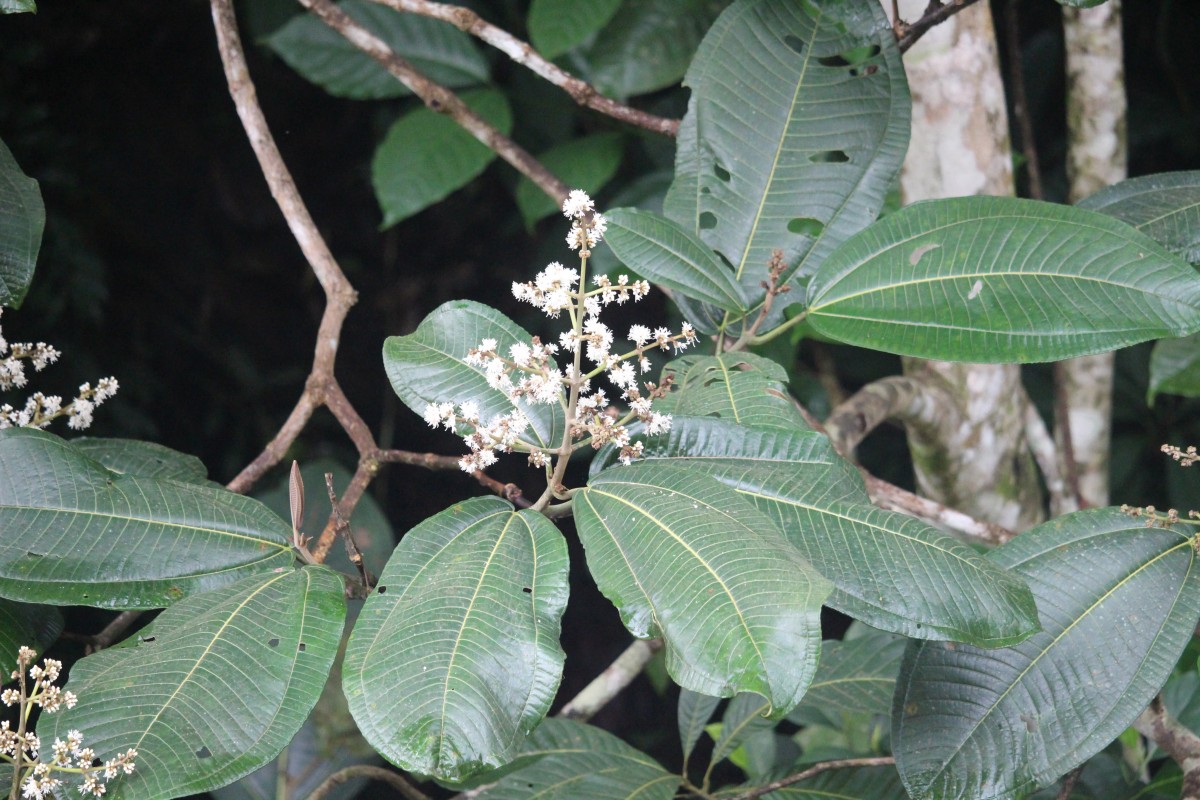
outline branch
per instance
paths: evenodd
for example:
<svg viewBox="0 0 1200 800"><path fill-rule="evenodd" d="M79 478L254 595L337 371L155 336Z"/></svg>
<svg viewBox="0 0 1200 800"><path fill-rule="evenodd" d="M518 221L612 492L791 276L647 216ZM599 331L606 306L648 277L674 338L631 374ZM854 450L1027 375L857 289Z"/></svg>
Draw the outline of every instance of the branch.
<svg viewBox="0 0 1200 800"><path fill-rule="evenodd" d="M602 95L594 88L541 56L532 46L500 28L489 23L468 8L423 0L371 0L401 12L411 13L444 21L500 50L517 63L523 65L548 82L564 90L580 105L590 108L614 119L671 137L676 135L679 124L678 120L661 117L630 107Z"/></svg>
<svg viewBox="0 0 1200 800"><path fill-rule="evenodd" d="M869 474L863 469L863 474L871 500L878 507L903 513L919 518L939 527L952 529L993 545L1002 544L1016 536L1016 532L997 524L982 520L933 500L922 497Z"/></svg>
<svg viewBox="0 0 1200 800"><path fill-rule="evenodd" d="M408 800L431 800L428 796L412 785L399 773L380 767L369 765L355 765L338 771L325 780L308 798L308 800L321 800L336 787L349 781L359 778L366 778L386 783L398 791Z"/></svg>
<svg viewBox="0 0 1200 800"><path fill-rule="evenodd" d="M833 769L856 767L886 766L895 764L895 759L891 756L834 760L815 764L800 772L758 787L728 799L729 800L752 800Z"/></svg>
<svg viewBox="0 0 1200 800"><path fill-rule="evenodd" d="M134 610L121 612L100 631L92 635L82 635L65 632L61 635L63 639L80 642L84 644L86 654L90 654L106 648L113 644L130 627L146 612Z"/></svg>
<svg viewBox="0 0 1200 800"><path fill-rule="evenodd" d="M651 658L663 645L661 638L651 640L636 640L611 664L558 712L559 717L581 721L586 721L597 713L639 675Z"/></svg>
<svg viewBox="0 0 1200 800"><path fill-rule="evenodd" d="M1068 493L1059 468L1059 455L1057 447L1039 412L1026 394L1024 398L1024 434L1031 451L1043 475L1053 516L1078 510L1078 506L1074 504L1074 498Z"/></svg>
<svg viewBox="0 0 1200 800"><path fill-rule="evenodd" d="M433 81L415 69L410 62L393 52L387 44L357 22L329 0L298 0L302 5L360 50L377 62L421 99L430 109L447 115L478 140L527 177L554 201L560 205L569 192L569 188L526 151L477 114L449 89Z"/></svg>
<svg viewBox="0 0 1200 800"><path fill-rule="evenodd" d="M1018 8L1019 0L1008 0L1005 11L1006 31L1006 48L1015 121L1020 132L1030 198L1038 200L1045 200L1041 176L1040 163L1029 105L1021 53L1020 30Z"/></svg>
<svg viewBox="0 0 1200 800"><path fill-rule="evenodd" d="M959 413L956 405L946 393L923 381L905 376L891 376L866 385L852 396L834 408L824 425L836 449L848 458L868 434L887 419L894 419L919 428L932 430L955 425Z"/></svg>
<svg viewBox="0 0 1200 800"><path fill-rule="evenodd" d="M1156 697L1134 723L1134 727L1144 736L1153 741L1179 764L1184 773L1183 785L1180 800L1200 800L1200 736L1184 726L1167 711L1160 695Z"/></svg>
<svg viewBox="0 0 1200 800"><path fill-rule="evenodd" d="M907 52L924 34L937 25L975 3L978 0L952 0L948 3L943 3L939 0L931 0L921 18L910 24L905 24L900 27L905 32L898 39L898 45L901 53Z"/></svg>

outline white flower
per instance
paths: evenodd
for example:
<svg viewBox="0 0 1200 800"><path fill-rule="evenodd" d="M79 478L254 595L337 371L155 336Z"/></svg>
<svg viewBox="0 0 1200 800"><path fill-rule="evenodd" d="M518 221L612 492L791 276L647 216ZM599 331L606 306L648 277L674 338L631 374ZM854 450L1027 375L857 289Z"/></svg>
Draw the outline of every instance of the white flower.
<svg viewBox="0 0 1200 800"><path fill-rule="evenodd" d="M651 330L646 326L639 324L635 324L630 327L627 338L639 347L643 346L652 336Z"/></svg>
<svg viewBox="0 0 1200 800"><path fill-rule="evenodd" d="M650 417L646 424L646 434L653 435L666 432L670 429L672 420L671 416L658 413L659 412L651 412Z"/></svg>
<svg viewBox="0 0 1200 800"><path fill-rule="evenodd" d="M623 362L618 365L611 368L608 374L609 379L613 384L626 391L636 385L636 373L632 365L627 362Z"/></svg>
<svg viewBox="0 0 1200 800"><path fill-rule="evenodd" d="M563 212L565 217L570 218L577 218L581 217L594 208L593 202L587 193L578 189L570 192L563 205Z"/></svg>

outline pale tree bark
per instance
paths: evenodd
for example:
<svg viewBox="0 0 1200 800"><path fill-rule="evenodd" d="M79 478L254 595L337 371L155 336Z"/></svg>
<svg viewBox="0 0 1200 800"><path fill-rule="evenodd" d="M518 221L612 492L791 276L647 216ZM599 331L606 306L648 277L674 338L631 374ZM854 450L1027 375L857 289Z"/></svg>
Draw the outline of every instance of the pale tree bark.
<svg viewBox="0 0 1200 800"><path fill-rule="evenodd" d="M904 57L913 98L913 138L901 178L901 192L906 203L924 199L972 195L1010 195L1014 193L1007 116L993 23L987 3L976 3L929 32ZM1040 521L1044 513L1035 466L1025 441L1020 373L1016 365L973 365L905 359L905 374L931 385L953 401L936 426L907 426L920 493L976 517L1021 531ZM904 0L899 4L902 19L918 19L927 0Z"/></svg>
<svg viewBox="0 0 1200 800"><path fill-rule="evenodd" d="M1067 80L1069 199L1073 204L1107 185L1123 180L1127 175L1126 104L1123 64L1120 0L1111 0L1094 8L1064 8ZM1066 408L1067 430L1060 426L1055 430L1062 473L1074 467L1080 498L1089 507L1109 504L1108 484L1114 356L1110 353L1065 361L1058 373ZM1060 500L1052 498L1052 513L1057 514L1072 510L1076 500L1068 495ZM1064 463L1064 433L1070 436L1074 465Z"/></svg>

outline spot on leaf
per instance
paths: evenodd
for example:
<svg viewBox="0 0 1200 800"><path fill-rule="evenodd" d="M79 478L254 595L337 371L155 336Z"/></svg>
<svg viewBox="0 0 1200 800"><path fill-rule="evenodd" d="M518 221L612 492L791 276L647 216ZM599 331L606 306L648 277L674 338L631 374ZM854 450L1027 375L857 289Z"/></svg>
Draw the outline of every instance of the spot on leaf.
<svg viewBox="0 0 1200 800"><path fill-rule="evenodd" d="M196 757L202 759L207 759L212 757L212 753L206 746L202 746L200 749L195 752Z"/></svg>
<svg viewBox="0 0 1200 800"><path fill-rule="evenodd" d="M917 247L910 256L909 261L910 265L916 266L925 254L933 250L940 248L940 244L931 243Z"/></svg>
<svg viewBox="0 0 1200 800"><path fill-rule="evenodd" d="M983 288L982 280L976 280L969 292L967 296L967 300L972 300L979 296Z"/></svg>

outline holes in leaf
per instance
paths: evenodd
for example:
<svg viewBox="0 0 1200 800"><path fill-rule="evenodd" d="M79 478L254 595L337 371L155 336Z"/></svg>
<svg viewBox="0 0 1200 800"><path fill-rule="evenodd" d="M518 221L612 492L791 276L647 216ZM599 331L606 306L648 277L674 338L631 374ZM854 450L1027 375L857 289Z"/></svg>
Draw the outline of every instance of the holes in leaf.
<svg viewBox="0 0 1200 800"><path fill-rule="evenodd" d="M386 593L388 587L385 585L380 585L376 587L376 591L380 594Z"/></svg>
<svg viewBox="0 0 1200 800"><path fill-rule="evenodd" d="M860 70L856 68L852 68L848 71L851 77L857 77L861 76L866 77L875 74L878 70L878 65L871 64L864 67Z"/></svg>
<svg viewBox="0 0 1200 800"><path fill-rule="evenodd" d="M794 218L787 223L787 230L794 234L811 236L815 238L821 235L824 228L824 224L818 220L811 218Z"/></svg>
<svg viewBox="0 0 1200 800"><path fill-rule="evenodd" d="M202 746L200 749L195 752L196 757L202 759L207 759L212 757L212 753L206 746Z"/></svg>
<svg viewBox="0 0 1200 800"><path fill-rule="evenodd" d="M273 648L277 648L280 643L280 638L272 638L268 641L268 645Z"/></svg>
<svg viewBox="0 0 1200 800"><path fill-rule="evenodd" d="M718 163L713 163L713 170L714 174L720 181L728 183L731 179L731 174Z"/></svg>
<svg viewBox="0 0 1200 800"><path fill-rule="evenodd" d="M717 224L717 217L711 212L701 212L698 222L700 230L710 230L715 228Z"/></svg>
<svg viewBox="0 0 1200 800"><path fill-rule="evenodd" d="M846 152L841 150L827 150L814 153L809 156L809 161L815 163L848 163L850 159Z"/></svg>
<svg viewBox="0 0 1200 800"><path fill-rule="evenodd" d="M789 34L783 37L783 43L789 48L798 54L803 54L805 43L800 39L794 35Z"/></svg>
<svg viewBox="0 0 1200 800"><path fill-rule="evenodd" d="M533 592L532 591L531 587L523 587L522 590L523 593L531 594Z"/></svg>
<svg viewBox="0 0 1200 800"><path fill-rule="evenodd" d="M700 193L706 195L711 194L711 188L707 186L700 187Z"/></svg>
<svg viewBox="0 0 1200 800"><path fill-rule="evenodd" d="M299 653L300 652L305 652L306 650L306 643L302 642L300 642L298 646Z"/></svg>
<svg viewBox="0 0 1200 800"><path fill-rule="evenodd" d="M139 637L140 643L152 643L156 641L156 636L148 636L146 637Z"/></svg>
<svg viewBox="0 0 1200 800"><path fill-rule="evenodd" d="M829 67L853 67L863 64L880 53L882 49L877 45L864 45L859 47L849 49L835 55L819 57L817 63Z"/></svg>

